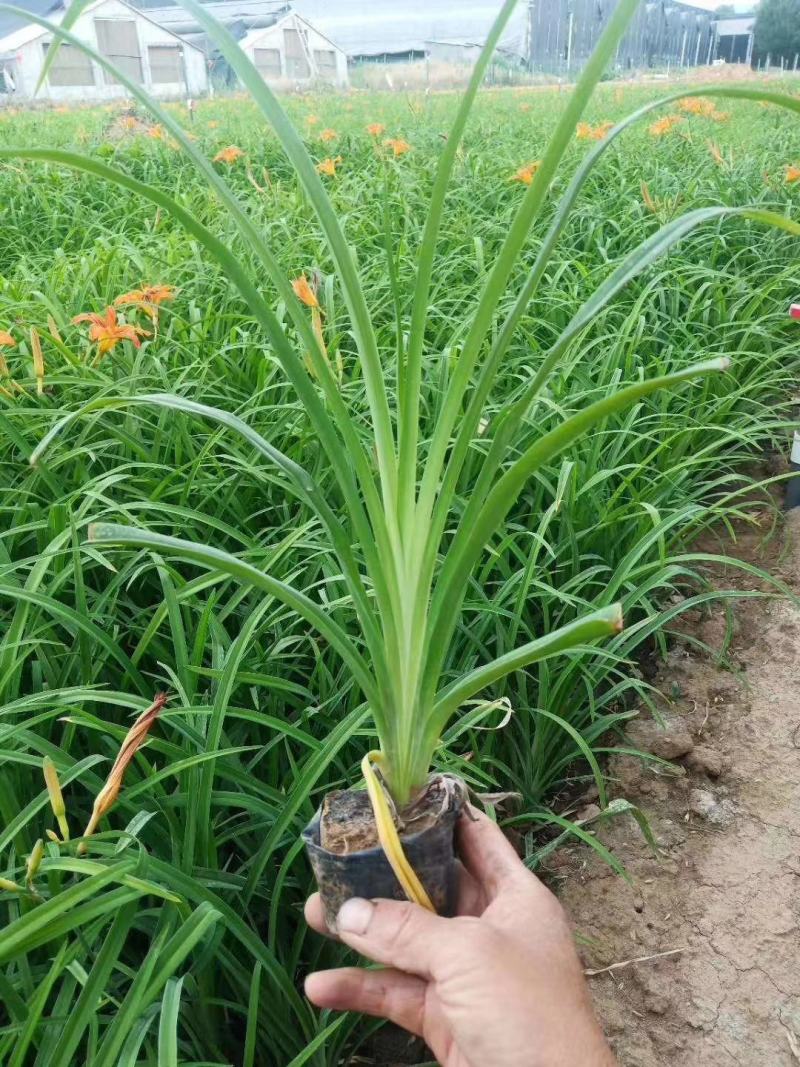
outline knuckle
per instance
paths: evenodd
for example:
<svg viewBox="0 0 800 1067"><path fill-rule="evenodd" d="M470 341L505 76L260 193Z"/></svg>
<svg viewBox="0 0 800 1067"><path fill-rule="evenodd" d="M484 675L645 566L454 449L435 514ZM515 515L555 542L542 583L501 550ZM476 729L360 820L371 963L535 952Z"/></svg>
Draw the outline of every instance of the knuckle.
<svg viewBox="0 0 800 1067"><path fill-rule="evenodd" d="M400 950L413 939L416 915L416 906L409 902L404 902L385 906L387 910L386 920L382 925L385 931L385 944L388 951Z"/></svg>

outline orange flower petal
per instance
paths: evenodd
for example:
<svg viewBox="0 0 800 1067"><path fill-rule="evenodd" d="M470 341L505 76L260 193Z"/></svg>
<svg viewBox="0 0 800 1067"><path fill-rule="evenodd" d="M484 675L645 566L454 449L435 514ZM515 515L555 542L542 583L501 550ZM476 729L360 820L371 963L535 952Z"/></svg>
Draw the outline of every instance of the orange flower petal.
<svg viewBox="0 0 800 1067"><path fill-rule="evenodd" d="M213 159L214 162L222 162L229 165L235 162L236 160L245 155L244 151L236 145L230 145L218 152Z"/></svg>
<svg viewBox="0 0 800 1067"><path fill-rule="evenodd" d="M303 275L291 281L293 290L298 298L307 306L314 308L320 307L317 296L304 275Z"/></svg>

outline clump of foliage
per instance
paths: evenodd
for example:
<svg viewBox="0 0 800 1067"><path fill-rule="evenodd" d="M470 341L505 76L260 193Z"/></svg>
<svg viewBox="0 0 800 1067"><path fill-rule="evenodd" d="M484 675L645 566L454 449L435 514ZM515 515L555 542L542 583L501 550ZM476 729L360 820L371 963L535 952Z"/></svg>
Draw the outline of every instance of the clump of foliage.
<svg viewBox="0 0 800 1067"><path fill-rule="evenodd" d="M800 369L782 317L794 284L795 239L759 225L769 212L783 220L796 192L782 180L800 145L790 122L743 100L724 122L697 111L654 139L646 122L617 123L585 151L571 136L580 109L554 95L492 94L477 98L470 124L450 99L330 98L289 104L302 140L278 116L281 138L266 136L253 107L236 100L203 103L192 127L176 107L154 116L164 136L127 128L105 110L12 117L13 140L24 147L0 174L6 206L0 324L12 337L0 417L5 434L0 460L7 528L0 540L3 702L2 850L8 923L0 957L7 1015L0 1058L21 1064L174 1062L336 1064L363 1036L355 1020L317 1017L298 994L297 976L337 950L308 936L298 912L309 881L296 836L326 788L352 782L374 734L361 671L340 656L341 645L373 667L363 622L378 604L363 537L353 556L364 604L317 502L325 499L337 522L350 521L345 489L363 461L385 504L371 417L380 377L390 410L406 411L400 366L414 369L417 459L427 462L434 448L464 451L432 553L435 570L508 472L544 438L619 390L639 391L632 408L611 407L593 430L542 462L492 529L465 582L449 639L434 648L445 687L620 599L629 625L601 647L582 643L561 659L491 677L444 732L433 759L479 788L519 787L532 864L538 847L530 827L548 823L599 844L546 804L557 788L588 773L606 796L598 762L632 695L649 695L630 658L680 611L714 595L696 584L705 556L686 546L693 532L741 509L741 472L766 441L781 439L787 417L779 405ZM24 867L52 822L40 764L47 755L58 771L70 826L84 827L129 724L162 687L175 694L131 764L114 810L83 858L58 841L45 844L29 890ZM118 305L119 318L151 335L122 338L100 361L74 316L103 310L146 285L174 285L156 324L134 304ZM325 201L341 215L368 316L355 331L340 259L322 239L315 165L340 156ZM633 106L641 119L657 106L652 91L606 91L580 103L592 131ZM312 413L344 405L352 415L353 453L321 448ZM420 302L430 199L439 187L430 164L450 158L425 298ZM671 393L650 391L654 378L684 378L693 364L735 355L734 369ZM85 542L90 521L126 526L144 548L130 553ZM497 373L468 432L452 391L462 375L467 412L481 388L480 368L498 351ZM508 274L479 335L470 336L476 291L485 293L504 254ZM316 274L324 354L308 306L295 300L290 280ZM34 469L25 461L63 415L84 410ZM300 359L302 400L285 380L282 332ZM320 638L287 600L286 587L326 621ZM732 87L727 93L799 107L781 94ZM360 344L372 334L380 360L369 381ZM395 522L432 551L398 502ZM302 498L294 464L313 479L315 499ZM243 153L210 169L206 161L234 144ZM31 325L43 348L43 374L34 369ZM411 147L396 155L368 125ZM463 120L462 135L442 141L441 129ZM422 345L418 363L402 361L410 345ZM475 373L458 370L473 345ZM536 405L520 403L538 376ZM399 447L404 421L387 423ZM333 150L315 131L336 130ZM291 164L310 151L299 180ZM418 737L418 766L432 740ZM431 474L431 503L443 499ZM222 199L209 199L204 174Z"/></svg>

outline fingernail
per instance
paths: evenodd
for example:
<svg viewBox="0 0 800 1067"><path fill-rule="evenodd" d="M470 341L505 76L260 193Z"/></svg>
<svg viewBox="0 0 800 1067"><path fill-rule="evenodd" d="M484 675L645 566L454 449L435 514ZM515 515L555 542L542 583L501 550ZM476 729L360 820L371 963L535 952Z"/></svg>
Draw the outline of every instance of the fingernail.
<svg viewBox="0 0 800 1067"><path fill-rule="evenodd" d="M357 934L364 934L369 926L375 906L369 900L358 898L352 898L344 903L338 913L336 923L339 932Z"/></svg>

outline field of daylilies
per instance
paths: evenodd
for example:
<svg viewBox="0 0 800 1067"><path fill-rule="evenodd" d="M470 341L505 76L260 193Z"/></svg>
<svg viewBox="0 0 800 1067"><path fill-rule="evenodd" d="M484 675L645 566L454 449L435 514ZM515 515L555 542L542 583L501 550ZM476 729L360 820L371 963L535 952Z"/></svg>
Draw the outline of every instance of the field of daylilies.
<svg viewBox="0 0 800 1067"><path fill-rule="evenodd" d="M136 105L0 112L0 926L0 1062L10 1067L339 1064L367 1051L376 1023L314 1011L302 996L302 976L344 953L306 929L301 908L313 881L298 836L328 788L359 782L358 762L375 740L358 683L334 646L285 603L163 547L112 547L87 540L89 523L123 523L224 550L299 590L353 636L349 591L321 520L249 440L177 406L114 402L165 392L233 413L312 477L339 514L338 482L268 336L208 247L156 202L102 178L101 164L168 196L236 253L297 350L316 397L323 373L366 427L371 387L357 355L357 332L306 190L249 97L166 106L239 199L301 305L299 319L171 132ZM624 743L624 718L651 698L640 657L664 653L674 618L722 593L708 588L695 537L708 527L751 514L753 462L771 450L785 455L800 366L800 340L786 312L800 290L800 238L748 216L712 214L650 261L566 345L534 408L518 420L511 445L514 456L562 419L615 390L716 357L730 357L728 370L645 396L607 417L530 477L473 570L442 670L453 678L573 620L596 605L622 601L627 627L609 640L506 674L468 701L444 731L434 764L462 776L478 793L519 792L513 820L530 865L575 835L604 852L591 827L574 822L575 799L602 776L604 756ZM509 343L455 487L452 524L468 506L497 411L524 386L580 307L635 247L688 210L749 205L800 221L800 122L796 114L758 101L705 96L700 89L625 129L591 171ZM353 93L293 97L283 101L338 214L363 291L391 399L397 359L409 346L409 315L436 162L447 144L458 96ZM421 350L419 448L431 442L468 338L469 317L566 104L566 91L509 88L478 93L443 206ZM601 83L583 114L489 326L490 344L529 272L573 171L620 119L670 88ZM97 173L5 152L12 146L82 154ZM30 455L60 417L98 401L60 433L33 466ZM620 797L600 817L639 815ZM791 78L758 86L798 96Z"/></svg>

